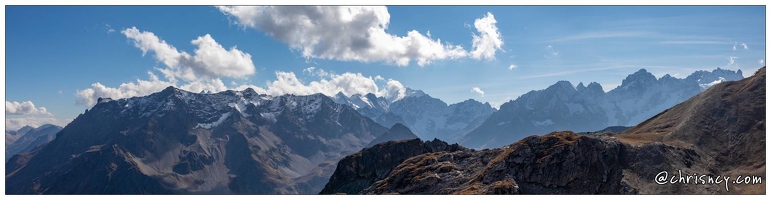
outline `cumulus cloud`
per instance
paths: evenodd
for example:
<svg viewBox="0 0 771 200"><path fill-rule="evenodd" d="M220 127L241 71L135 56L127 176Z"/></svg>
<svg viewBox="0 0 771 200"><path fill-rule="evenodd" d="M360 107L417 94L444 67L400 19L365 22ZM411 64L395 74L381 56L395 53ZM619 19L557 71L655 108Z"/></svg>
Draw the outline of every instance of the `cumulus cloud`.
<svg viewBox="0 0 771 200"><path fill-rule="evenodd" d="M761 59L758 61L760 65L764 65L764 59Z"/></svg>
<svg viewBox="0 0 771 200"><path fill-rule="evenodd" d="M96 104L96 100L100 97L117 99L148 95L160 91L169 86L174 86L186 90L196 92L202 91L217 92L228 90L221 78L225 77L232 78L244 78L255 73L255 68L250 55L233 47L226 49L207 34L191 41L196 47L193 55L177 49L151 32L141 31L135 27L131 27L120 32L133 42L134 46L140 49L145 56L149 51L153 53L156 60L164 64L167 68L155 68L164 75L165 80L161 80L153 72L148 72L149 80L138 79L134 81L121 84L117 87L109 87L97 82L92 84L90 88L76 91L76 104L90 107Z"/></svg>
<svg viewBox="0 0 771 200"><path fill-rule="evenodd" d="M511 70L512 70L518 67L516 64L512 64L510 65L509 65L508 69Z"/></svg>
<svg viewBox="0 0 771 200"><path fill-rule="evenodd" d="M387 80L387 85L385 91L381 93L384 93L384 97L388 99L392 102L401 99L406 96L406 87L405 87L398 81L391 79Z"/></svg>
<svg viewBox="0 0 771 200"><path fill-rule="evenodd" d="M737 49L737 42L735 42L732 48L733 51L736 51Z"/></svg>
<svg viewBox="0 0 771 200"><path fill-rule="evenodd" d="M186 52L179 51L173 46L168 44L151 32L139 30L135 27L122 30L121 33L134 42L134 46L140 49L144 55L149 52L153 52L157 60L165 64L168 68L161 71L168 77L173 78L180 77L187 81L192 81L202 78L218 78L223 77L242 78L255 73L255 68L250 55L239 50L234 46L229 49L226 49L218 43L208 34L191 41L191 43L197 47L192 55Z"/></svg>
<svg viewBox="0 0 771 200"><path fill-rule="evenodd" d="M484 97L484 93L485 95L484 91L483 91L478 87L474 87L470 90L473 92L478 94L483 97Z"/></svg>
<svg viewBox="0 0 771 200"><path fill-rule="evenodd" d="M497 50L501 50L503 43L500 32L498 30L495 24L497 23L492 13L488 12L485 17L475 20L474 25L477 30L480 34L478 37L475 33L473 36L472 45L474 49L471 53L471 57L475 59L485 59L489 60L494 59L495 54Z"/></svg>
<svg viewBox="0 0 771 200"><path fill-rule="evenodd" d="M749 50L749 47L745 44L747 43L741 43L741 47L742 46L744 50Z"/></svg>
<svg viewBox="0 0 771 200"><path fill-rule="evenodd" d="M386 33L390 20L390 14L385 6L367 6L363 7L343 6L217 6L219 10L226 15L234 17L236 25L260 30L274 38L287 44L293 49L300 50L305 58L317 58L347 61L374 62L384 62L401 66L405 66L414 61L420 66L428 65L435 61L468 57L469 53L461 46L443 42L439 39L433 39L427 31L425 36L416 30L408 31L404 37ZM485 17L476 20L475 25L480 35L473 35L473 44L474 50L471 56L477 59L492 59L496 50L500 50L503 43L498 32L493 15L489 12Z"/></svg>
<svg viewBox="0 0 771 200"><path fill-rule="evenodd" d="M319 77L319 80L310 81L306 83L297 78L293 72L279 71L275 71L276 80L266 82L267 88L251 85L244 85L234 88L236 90L243 90L247 88L252 88L258 93L271 95L275 96L287 94L302 95L309 95L319 93L329 96L333 96L340 92L347 96L356 94L363 95L370 93L374 94L379 97L384 97L393 101L403 98L406 93L406 88L398 80L388 79L384 88L375 83L377 78L368 77L361 74L348 72L341 74L330 73L325 77Z"/></svg>
<svg viewBox="0 0 771 200"><path fill-rule="evenodd" d="M379 75L378 74L375 78L376 81L384 81L385 79Z"/></svg>
<svg viewBox="0 0 771 200"><path fill-rule="evenodd" d="M187 91L196 92L206 91L211 92L220 92L228 89L222 81L221 79L201 79L189 82L185 84L179 85L173 82L161 80L152 72L147 72L151 79L147 80L138 79L132 82L124 83L121 84L117 87L108 87L98 82L91 85L91 88L76 91L76 104L90 107L96 104L96 100L101 97L116 99L150 95L151 94L162 90L169 86L174 86Z"/></svg>
<svg viewBox="0 0 771 200"><path fill-rule="evenodd" d="M22 118L7 118L5 121L5 131L15 131L25 126L38 127L45 124L51 124L59 126L65 126L74 119L61 119L50 117L26 117Z"/></svg>
<svg viewBox="0 0 771 200"><path fill-rule="evenodd" d="M30 101L25 101L20 103L18 102L12 102L6 101L5 104L5 114L8 115L37 115L54 116L50 113L49 113L45 107L37 107Z"/></svg>

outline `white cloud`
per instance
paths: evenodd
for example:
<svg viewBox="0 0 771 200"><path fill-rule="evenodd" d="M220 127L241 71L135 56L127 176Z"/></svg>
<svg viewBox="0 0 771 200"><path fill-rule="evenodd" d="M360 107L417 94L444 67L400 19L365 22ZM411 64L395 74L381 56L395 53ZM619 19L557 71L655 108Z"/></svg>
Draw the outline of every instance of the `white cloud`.
<svg viewBox="0 0 771 200"><path fill-rule="evenodd" d="M314 66L310 67L309 67L303 70L303 73L307 73L314 76L324 77L330 75L330 73L320 68L317 70L316 71L316 67L312 67Z"/></svg>
<svg viewBox="0 0 771 200"><path fill-rule="evenodd" d="M374 80L379 81L384 81L385 79L379 75L377 75Z"/></svg>
<svg viewBox="0 0 771 200"><path fill-rule="evenodd" d="M760 59L759 62L760 65L764 65L764 59Z"/></svg>
<svg viewBox="0 0 771 200"><path fill-rule="evenodd" d="M133 41L135 47L139 48L145 56L148 52L153 52L155 59L164 64L167 68L155 68L164 75L166 80L161 80L153 72L148 72L149 80L138 79L132 82L124 83L115 88L105 86L98 82L92 84L90 88L76 91L76 104L90 107L96 104L96 100L100 97L117 99L148 95L160 91L169 86L173 86L193 92L207 91L216 92L227 90L227 86L222 82L221 77L238 78L243 78L256 72L250 54L242 52L234 47L226 49L219 44L208 34L191 41L193 45L197 46L193 55L178 50L158 37L152 32L140 31L135 26L121 31L127 38ZM179 83L178 79L184 81Z"/></svg>
<svg viewBox="0 0 771 200"><path fill-rule="evenodd" d="M470 90L473 92L478 94L483 97L484 97L484 93L485 95L484 91L483 91L478 87L474 87Z"/></svg>
<svg viewBox="0 0 771 200"><path fill-rule="evenodd" d="M194 81L200 78L208 78L210 79L223 77L242 78L255 73L255 68L250 55L239 50L234 46L229 49L225 49L219 44L208 34L191 41L191 43L197 47L192 56L186 52L179 51L174 47L168 44L151 32L138 30L135 26L121 31L125 36L133 41L135 46L143 52L143 55L151 51L155 53L155 58L166 65L167 69L160 69L171 81L178 77L188 81Z"/></svg>
<svg viewBox="0 0 771 200"><path fill-rule="evenodd" d="M546 48L546 49L548 53L549 54L543 56L546 58L551 58L559 56L559 52L558 52L554 49L552 45L548 45Z"/></svg>
<svg viewBox="0 0 771 200"><path fill-rule="evenodd" d="M25 101L20 103L18 102L12 102L6 101L5 104L5 114L8 115L35 115L54 116L50 113L49 113L45 107L35 107L35 105L30 101Z"/></svg>
<svg viewBox="0 0 771 200"><path fill-rule="evenodd" d="M733 56L729 56L729 64L727 65L733 65L735 64L735 60L739 57Z"/></svg>
<svg viewBox="0 0 771 200"><path fill-rule="evenodd" d="M501 38L501 34L495 24L497 23L492 13L488 12L485 17L475 20L474 25L477 30L481 36L473 35L472 45L474 49L471 53L471 57L475 59L485 59L490 60L495 58L495 52L502 49L503 42Z"/></svg>
<svg viewBox="0 0 771 200"><path fill-rule="evenodd" d="M220 77L240 78L244 75L254 73L254 68L249 55L234 48L226 50L208 35L195 39L192 43L198 46L194 56L176 49L150 32L141 32L135 28L122 30L122 33L134 41L134 45L145 54L150 51L154 52L157 60L167 66L166 68L155 68L164 75L165 80L161 79L153 73L148 71L149 79L145 80L139 79L126 83L121 84L117 87L108 87L98 82L85 89L76 91L76 104L90 107L96 104L99 97L117 99L148 95L160 91L169 86L173 86L185 90L193 92L207 91L212 92L219 92L230 89L241 90L252 87L257 93L273 95L282 95L286 94L305 95L320 93L330 96L342 91L346 95L373 93L379 96L397 96L404 93L404 87L397 81L389 79L384 90L380 89L375 81L385 79L381 76L366 77L359 73L346 73L338 74L314 67L305 68L302 72L312 74L320 80L305 83L299 80L293 72L276 71L276 80L266 82L267 87L263 88L255 85L245 85L229 88L224 84Z"/></svg>
<svg viewBox="0 0 771 200"><path fill-rule="evenodd" d="M315 69L315 67L311 66L313 67L309 67L303 70L303 73L307 73L306 72L310 74L312 74Z"/></svg>
<svg viewBox="0 0 771 200"><path fill-rule="evenodd" d="M388 99L392 102L401 99L406 96L406 87L405 87L398 81L392 79L388 79L386 88L383 96Z"/></svg>
<svg viewBox="0 0 771 200"><path fill-rule="evenodd" d="M276 80L266 82L267 88L251 85L243 85L235 88L235 90L242 90L248 88L252 88L258 93L271 95L275 96L287 94L302 95L309 95L319 93L330 96L336 95L339 91L348 96L356 94L364 95L370 93L380 97L384 97L395 100L404 97L406 89L398 80L388 79L384 88L379 87L376 83L376 78L366 77L359 73L354 73L348 72L341 74L330 73L325 77L319 76L319 80L310 81L306 83L297 78L293 72L275 71Z"/></svg>
<svg viewBox="0 0 771 200"><path fill-rule="evenodd" d="M745 44L747 43L741 43L741 47L742 45L744 50L749 50L749 47Z"/></svg>
<svg viewBox="0 0 771 200"><path fill-rule="evenodd" d="M60 89L58 92L59 95L63 94L63 93Z"/></svg>
<svg viewBox="0 0 771 200"><path fill-rule="evenodd" d="M98 98L109 98L116 99L150 95L151 94L162 90L169 86L173 86L185 90L193 92L209 91L210 92L220 92L228 89L222 81L221 79L201 79L189 82L183 85L177 85L176 83L167 81L161 80L154 74L151 72L147 72L151 79L147 80L136 79L136 81L127 83L120 84L117 88L107 87L98 82L91 85L91 88L76 91L76 104L88 107L95 105Z"/></svg>
<svg viewBox="0 0 771 200"><path fill-rule="evenodd" d="M108 35L110 33L116 32L115 31L109 24L105 24L106 29L107 27L107 31Z"/></svg>
<svg viewBox="0 0 771 200"><path fill-rule="evenodd" d="M735 42L732 48L733 51L736 51L737 49L737 43Z"/></svg>
<svg viewBox="0 0 771 200"><path fill-rule="evenodd" d="M512 70L518 67L516 64L512 64L507 68L510 70Z"/></svg>
<svg viewBox="0 0 771 200"><path fill-rule="evenodd" d="M74 119L61 119L50 117L27 117L23 118L7 118L5 121L5 131L15 131L25 126L38 127L45 124L51 124L59 126L65 126Z"/></svg>
<svg viewBox="0 0 771 200"><path fill-rule="evenodd" d="M404 36L393 35L386 32L390 21L390 14L385 6L367 6L363 7L347 6L217 6L219 10L226 15L234 17L237 25L259 30L287 44L293 49L300 50L305 58L317 58L347 61L374 62L384 62L401 66L405 66L414 61L420 66L428 65L435 61L462 58L470 55L462 46L442 43L440 39L433 39L428 32L424 35L415 30L410 31ZM492 14L488 13L485 17L476 20L475 25L480 36L474 35L472 57L479 59L492 59L496 50L500 50L503 43L500 38L500 34L495 26L495 20Z"/></svg>

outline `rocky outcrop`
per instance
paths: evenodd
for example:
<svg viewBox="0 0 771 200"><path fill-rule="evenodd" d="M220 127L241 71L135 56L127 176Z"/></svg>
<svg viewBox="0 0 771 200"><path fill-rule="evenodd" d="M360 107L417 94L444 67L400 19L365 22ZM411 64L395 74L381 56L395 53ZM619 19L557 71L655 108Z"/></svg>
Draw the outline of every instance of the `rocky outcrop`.
<svg viewBox="0 0 771 200"><path fill-rule="evenodd" d="M386 194L390 193L411 194L618 194L623 192L621 180L622 166L618 160L623 147L619 142L608 138L587 137L570 132L556 132L542 136L529 137L507 147L480 151L463 151L428 153L410 158L398 165L389 176L367 188L361 193L372 194Z"/></svg>
<svg viewBox="0 0 771 200"><path fill-rule="evenodd" d="M446 151L450 152L468 150L456 144L451 145L439 140L428 141L424 142L419 139L413 139L411 140L391 141L378 144L370 148L366 148L359 152L345 157L339 162L333 175L320 194L334 194L338 193L357 194L375 182L384 178L389 175L394 168L408 158L418 155L435 152Z"/></svg>

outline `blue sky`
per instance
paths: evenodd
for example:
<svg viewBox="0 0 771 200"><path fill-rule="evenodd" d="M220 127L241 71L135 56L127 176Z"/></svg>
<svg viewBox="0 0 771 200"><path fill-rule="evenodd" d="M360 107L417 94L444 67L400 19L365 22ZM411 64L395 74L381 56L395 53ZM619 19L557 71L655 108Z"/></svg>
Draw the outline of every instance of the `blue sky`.
<svg viewBox="0 0 771 200"><path fill-rule="evenodd" d="M169 84L185 88L219 90L258 87L270 94L344 91L348 94L373 91L386 96L396 94L404 87L419 89L448 103L456 103L470 98L497 105L532 90L543 89L560 80L567 80L576 85L580 82L599 82L607 91L619 85L625 76L643 68L659 77L668 74L682 78L697 70L711 70L716 68L741 69L746 77L762 66L760 59L765 60L765 6L450 6L389 6L385 9L362 9L353 19L359 23L347 22L336 16L349 10L325 9L276 9L265 11L268 15L252 15L255 9L220 8L208 6L6 6L6 128L45 123L67 123L93 104L87 100L100 96L117 98L146 95ZM304 85L303 89L292 90L290 83L279 81L276 72L291 73ZM197 50L205 48L191 42L208 34L212 40L204 38L199 42L221 46L199 54ZM385 50L402 45L427 54L414 53L396 54ZM173 57L172 66L158 55L176 55L183 52L190 56ZM173 54L164 54L158 44L174 47ZM286 21L288 16L316 16L305 20L297 19ZM175 75L165 76L163 69L177 70ZM473 56L478 48L490 56ZM125 82L142 86L120 88ZM145 39L154 37L166 43L156 43ZM363 46L353 38L365 38ZM400 58L411 59L406 63L396 62ZM429 63L418 63L419 58L428 59ZM148 72L158 76L154 83ZM474 45L474 36L478 37L480 45ZM484 94L474 92L471 88L479 88ZM387 22L387 28L375 22ZM409 38L413 42L392 38ZM332 49L323 49L324 45L332 45ZM482 28L474 26L478 19ZM223 64L224 60L239 60ZM143 85L137 80L150 81ZM143 56L142 46L148 50ZM9 102L15 110L9 111ZM498 30L485 29L491 26Z"/></svg>

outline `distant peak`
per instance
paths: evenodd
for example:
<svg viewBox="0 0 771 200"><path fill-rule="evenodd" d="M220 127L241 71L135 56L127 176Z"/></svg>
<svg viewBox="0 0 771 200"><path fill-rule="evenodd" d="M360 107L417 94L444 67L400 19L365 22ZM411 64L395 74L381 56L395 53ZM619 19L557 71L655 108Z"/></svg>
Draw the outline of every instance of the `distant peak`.
<svg viewBox="0 0 771 200"><path fill-rule="evenodd" d="M246 93L250 93L257 94L257 93L253 88L249 87L248 87L242 92Z"/></svg>
<svg viewBox="0 0 771 200"><path fill-rule="evenodd" d="M406 88L406 97L419 97L427 95L421 90L414 90L410 88Z"/></svg>
<svg viewBox="0 0 771 200"><path fill-rule="evenodd" d="M575 90L575 89L572 84L568 81L564 80L561 80L551 86L550 86L546 89L554 89L563 90L567 89L571 90Z"/></svg>
<svg viewBox="0 0 771 200"><path fill-rule="evenodd" d="M604 93L603 87L598 83L596 82L592 82L586 87L587 91L590 91Z"/></svg>
<svg viewBox="0 0 771 200"><path fill-rule="evenodd" d="M178 89L172 86L169 86L167 87L163 90L160 92L173 92L178 90Z"/></svg>
<svg viewBox="0 0 771 200"><path fill-rule="evenodd" d="M641 69L636 72L627 76L622 82L621 86L625 86L630 84L634 82L651 83L657 81L657 78L652 74L646 70L645 69Z"/></svg>
<svg viewBox="0 0 771 200"><path fill-rule="evenodd" d="M390 129L391 130L405 129L409 129L406 126L401 123L397 123L393 125Z"/></svg>
<svg viewBox="0 0 771 200"><path fill-rule="evenodd" d="M578 82L580 83L576 86L576 90L579 92L581 92L585 90L586 88L586 86L584 86L583 82Z"/></svg>

